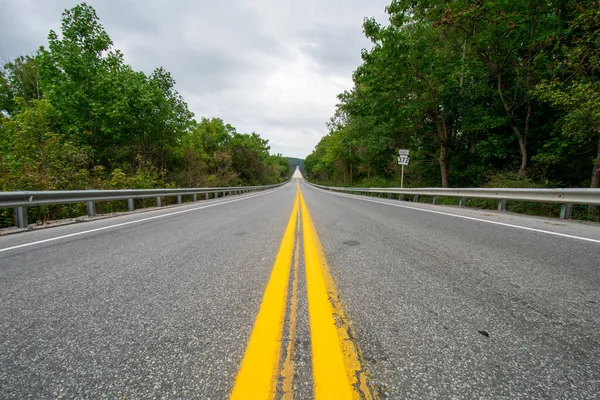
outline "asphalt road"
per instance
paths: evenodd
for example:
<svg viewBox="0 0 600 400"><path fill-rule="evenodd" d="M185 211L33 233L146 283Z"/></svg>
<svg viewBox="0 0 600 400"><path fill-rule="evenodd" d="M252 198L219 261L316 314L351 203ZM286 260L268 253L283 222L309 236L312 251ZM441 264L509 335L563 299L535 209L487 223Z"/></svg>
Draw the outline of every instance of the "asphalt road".
<svg viewBox="0 0 600 400"><path fill-rule="evenodd" d="M347 320L353 328L352 339L360 350L374 398L596 399L600 390L600 228L596 225L322 192L301 182L300 188L315 227ZM0 237L0 399L44 399L65 398L148 399L152 398L223 399L231 393L294 205L296 183L275 190L194 203L187 205ZM299 399L314 397L305 260L301 251L298 264L297 330L294 336L294 396ZM291 333L283 332L282 352L286 349Z"/></svg>

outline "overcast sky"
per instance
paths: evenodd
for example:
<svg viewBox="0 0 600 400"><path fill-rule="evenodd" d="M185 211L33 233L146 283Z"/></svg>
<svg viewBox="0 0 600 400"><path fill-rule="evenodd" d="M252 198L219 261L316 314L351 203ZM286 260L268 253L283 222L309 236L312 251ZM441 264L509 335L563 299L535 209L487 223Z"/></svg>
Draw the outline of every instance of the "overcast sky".
<svg viewBox="0 0 600 400"><path fill-rule="evenodd" d="M90 0L107 32L132 68L149 73L161 65L176 79L178 89L198 119L203 116L220 118L236 127L239 132L256 132L269 140L272 152L302 159L311 152L321 137L327 133L325 124L334 112L337 94L352 87L351 73L361 62L360 53L362 48L370 48L370 43L361 32L364 17L374 17L380 22L386 22L385 7L391 0ZM8 61L20 55L31 54L41 45L46 45L49 29L59 32L62 11L80 2L75 0L0 0L0 61Z"/></svg>

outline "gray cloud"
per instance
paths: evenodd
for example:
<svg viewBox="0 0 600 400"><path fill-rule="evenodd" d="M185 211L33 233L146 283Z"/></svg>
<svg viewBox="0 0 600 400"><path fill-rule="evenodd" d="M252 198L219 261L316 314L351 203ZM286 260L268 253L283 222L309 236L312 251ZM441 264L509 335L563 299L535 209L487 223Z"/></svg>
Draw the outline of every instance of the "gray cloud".
<svg viewBox="0 0 600 400"><path fill-rule="evenodd" d="M360 50L370 45L361 32L363 18L372 16L385 23L384 9L390 0L224 0L220 1L158 0L90 0L106 30L133 68L148 73L161 66L169 70L177 82L177 87L197 117L218 117L235 126L242 132L256 131L270 141L272 151L295 157L306 157L326 131L325 124L333 114L338 92L352 88L351 73L361 63ZM65 8L73 7L78 2L63 0L2 0L2 12L0 16L0 59L6 60L34 52L40 45L46 45L49 29L59 31L61 14Z"/></svg>
<svg viewBox="0 0 600 400"><path fill-rule="evenodd" d="M319 25L311 28L311 29L301 33L301 37L306 40L302 47L304 52L313 57L322 70L327 73L338 74L342 74L347 71L349 65L357 66L357 54L356 43L360 43L363 36L361 30L354 27L334 28L330 26L323 25Z"/></svg>

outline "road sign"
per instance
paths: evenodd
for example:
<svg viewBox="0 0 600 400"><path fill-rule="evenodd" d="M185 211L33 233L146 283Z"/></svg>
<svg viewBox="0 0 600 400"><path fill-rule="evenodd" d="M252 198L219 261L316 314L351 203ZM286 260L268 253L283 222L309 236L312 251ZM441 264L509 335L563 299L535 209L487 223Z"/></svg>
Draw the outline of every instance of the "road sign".
<svg viewBox="0 0 600 400"><path fill-rule="evenodd" d="M398 164L401 165L409 165L410 159L411 158L407 155L400 155L398 158Z"/></svg>
<svg viewBox="0 0 600 400"><path fill-rule="evenodd" d="M401 188L403 188L404 172L404 165L408 166L410 161L409 153L409 149L399 149L398 164L402 166L401 179Z"/></svg>

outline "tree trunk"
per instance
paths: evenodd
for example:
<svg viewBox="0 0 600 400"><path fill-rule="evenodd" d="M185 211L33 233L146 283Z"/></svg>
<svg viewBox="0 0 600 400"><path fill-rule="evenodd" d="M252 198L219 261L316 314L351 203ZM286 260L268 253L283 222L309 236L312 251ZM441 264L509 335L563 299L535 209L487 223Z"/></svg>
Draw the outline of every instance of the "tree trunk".
<svg viewBox="0 0 600 400"><path fill-rule="evenodd" d="M497 88L499 95L508 117L511 128L518 138L521 155L521 166L519 172L519 177L522 178L526 177L528 164L527 147L527 138L526 136L528 128L527 123L525 133L521 132L520 128L515 124L514 113L514 109L512 105L510 105L504 95L502 75L498 72L497 79ZM531 112L530 103L528 106L528 114L527 118L530 118Z"/></svg>
<svg viewBox="0 0 600 400"><path fill-rule="evenodd" d="M519 142L520 149L521 153L521 166L519 172L519 178L525 178L526 176L528 164L527 140L527 137L521 134L517 126L513 126L513 129L517 135Z"/></svg>
<svg viewBox="0 0 600 400"><path fill-rule="evenodd" d="M440 153L439 160L440 168L442 183L442 187L447 188L449 187L448 171L447 166L446 156L447 154L447 144L446 142L442 142L440 146Z"/></svg>
<svg viewBox="0 0 600 400"><path fill-rule="evenodd" d="M447 164L447 156L448 134L445 119L436 112L434 112L433 115L434 119L438 133L438 137L440 141L440 152L439 159L441 177L442 183L442 187L446 188L450 187L449 184L449 180Z"/></svg>

